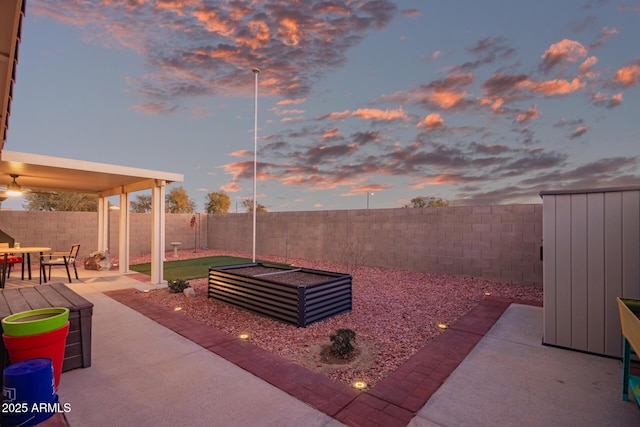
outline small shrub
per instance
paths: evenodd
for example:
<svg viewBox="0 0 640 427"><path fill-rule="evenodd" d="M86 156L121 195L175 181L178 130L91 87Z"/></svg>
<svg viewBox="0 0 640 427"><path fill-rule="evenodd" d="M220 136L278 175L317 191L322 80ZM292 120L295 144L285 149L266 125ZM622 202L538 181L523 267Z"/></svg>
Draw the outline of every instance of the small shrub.
<svg viewBox="0 0 640 427"><path fill-rule="evenodd" d="M190 287L190 283L187 281L183 279L175 279L177 280L170 281L168 282L168 286L171 292L174 293L182 293L185 289Z"/></svg>
<svg viewBox="0 0 640 427"><path fill-rule="evenodd" d="M364 265L367 257L367 252L363 243L358 239L350 239L348 235L344 238L337 242L338 254L336 261L345 265L346 273L354 275L358 269Z"/></svg>
<svg viewBox="0 0 640 427"><path fill-rule="evenodd" d="M333 355L337 357L346 358L353 352L354 348L352 341L354 341L356 337L356 333L350 329L338 329L335 334L330 336L332 344L330 350Z"/></svg>

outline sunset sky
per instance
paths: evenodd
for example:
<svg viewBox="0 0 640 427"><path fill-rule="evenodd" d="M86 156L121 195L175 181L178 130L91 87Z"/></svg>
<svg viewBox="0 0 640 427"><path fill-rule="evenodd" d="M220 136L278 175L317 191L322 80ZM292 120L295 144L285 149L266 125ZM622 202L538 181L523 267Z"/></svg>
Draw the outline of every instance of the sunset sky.
<svg viewBox="0 0 640 427"><path fill-rule="evenodd" d="M225 190L232 199L232 212L242 199L253 197L254 67L259 67L258 132L258 201L270 211L366 208L368 192L371 209L401 207L417 196L446 198L454 204L540 203L540 190L640 185L640 1L476 1L317 1L73 0L27 0L6 149L185 174L183 185L202 213L207 192Z"/></svg>

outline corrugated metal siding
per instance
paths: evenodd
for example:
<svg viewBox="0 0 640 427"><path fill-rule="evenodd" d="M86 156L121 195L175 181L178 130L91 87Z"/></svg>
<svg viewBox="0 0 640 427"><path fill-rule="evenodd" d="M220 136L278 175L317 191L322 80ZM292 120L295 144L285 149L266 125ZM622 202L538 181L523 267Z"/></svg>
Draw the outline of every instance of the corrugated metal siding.
<svg viewBox="0 0 640 427"><path fill-rule="evenodd" d="M323 281L306 285L295 285L279 282L272 276L264 276L260 277L235 274L234 269L263 265L259 263L252 263L232 266L214 267L209 268L208 291L208 297L216 299L243 309L300 327L305 327L310 324L352 310L352 275L303 268L296 270L326 277Z"/></svg>
<svg viewBox="0 0 640 427"><path fill-rule="evenodd" d="M611 356L621 357L621 332L616 297L640 299L640 188L577 191L573 193L567 192L543 192L543 237L544 253L543 268L544 290L544 343Z"/></svg>

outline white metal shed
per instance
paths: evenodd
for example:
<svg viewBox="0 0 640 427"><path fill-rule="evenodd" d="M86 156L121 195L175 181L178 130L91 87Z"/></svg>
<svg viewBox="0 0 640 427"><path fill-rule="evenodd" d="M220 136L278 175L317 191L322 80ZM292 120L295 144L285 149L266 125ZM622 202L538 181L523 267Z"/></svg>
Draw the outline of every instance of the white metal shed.
<svg viewBox="0 0 640 427"><path fill-rule="evenodd" d="M543 343L604 355L620 357L622 353L621 329L616 297L640 299L640 187L615 188L579 190L545 191L539 193L543 200L543 270L544 290Z"/></svg>

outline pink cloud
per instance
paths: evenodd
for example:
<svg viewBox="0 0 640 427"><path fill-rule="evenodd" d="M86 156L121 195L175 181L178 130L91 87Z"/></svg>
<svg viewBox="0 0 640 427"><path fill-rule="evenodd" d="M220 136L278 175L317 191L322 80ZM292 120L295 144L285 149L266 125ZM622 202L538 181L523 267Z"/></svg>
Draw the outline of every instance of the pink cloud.
<svg viewBox="0 0 640 427"><path fill-rule="evenodd" d="M557 66L569 62L576 62L578 59L587 55L587 49L580 43L576 41L567 39L564 39L557 43L553 44L541 55L542 61L540 68L543 72L547 73Z"/></svg>
<svg viewBox="0 0 640 427"><path fill-rule="evenodd" d="M351 187L348 192L340 194L340 196L347 197L352 196L363 195L368 193L372 193L379 192L387 190L392 187L387 184L367 184L365 185L359 185Z"/></svg>
<svg viewBox="0 0 640 427"><path fill-rule="evenodd" d="M614 35L618 34L618 29L614 28L603 27L596 41L589 46L590 49L601 47L608 38Z"/></svg>
<svg viewBox="0 0 640 427"><path fill-rule="evenodd" d="M415 126L425 128L430 131L435 130L444 126L444 121L441 116L437 113L432 113L428 115Z"/></svg>
<svg viewBox="0 0 640 427"><path fill-rule="evenodd" d="M357 117L363 120L384 121L408 121L409 119L408 115L402 108L398 109L385 109L387 110L368 108L363 108L352 111L347 110L340 112L333 112L321 117L321 119L334 119L341 120L350 117Z"/></svg>
<svg viewBox="0 0 640 427"><path fill-rule="evenodd" d="M283 123L301 122L305 120L305 118L301 116L297 116L299 117L286 117L281 119L280 121Z"/></svg>
<svg viewBox="0 0 640 427"><path fill-rule="evenodd" d="M625 87L637 86L640 82L640 64L633 64L620 68L615 74L613 81L614 83L619 84Z"/></svg>
<svg viewBox="0 0 640 427"><path fill-rule="evenodd" d="M457 184L462 183L469 182L470 180L461 175L458 175L445 173L433 176L424 177L409 185L408 187L412 189L420 189L424 188L428 186Z"/></svg>
<svg viewBox="0 0 640 427"><path fill-rule="evenodd" d="M355 185L363 180L363 178L349 177L340 177L318 174L303 174L299 175L286 176L280 179L281 184L300 187L304 187L311 191L334 189L343 186Z"/></svg>
<svg viewBox="0 0 640 427"><path fill-rule="evenodd" d="M409 102L418 104L428 109L461 109L472 105L473 101L467 98L468 93L465 88L469 87L473 82L473 74L469 73L451 73L444 78L433 81L426 85L411 88L405 91L400 91L390 95L383 95L380 99L381 102L386 102L405 103Z"/></svg>
<svg viewBox="0 0 640 427"><path fill-rule="evenodd" d="M622 92L616 94L612 96L598 92L593 95L592 96L591 100L594 105L600 106L604 106L607 108L613 108L619 106L623 101L623 96Z"/></svg>
<svg viewBox="0 0 640 427"><path fill-rule="evenodd" d="M295 115L304 114L305 110L293 109L295 110L286 110L272 109L273 112L277 115Z"/></svg>
<svg viewBox="0 0 640 427"><path fill-rule="evenodd" d="M546 96L566 95L580 90L584 88L585 84L580 78L575 78L572 80L556 79L539 82L528 82L526 85L532 93L541 93Z"/></svg>
<svg viewBox="0 0 640 427"><path fill-rule="evenodd" d="M163 112L168 112L177 110L177 106L170 106L164 102L148 102L146 103L138 104L133 106L133 109L137 110L138 112L142 112L148 114L159 114Z"/></svg>
<svg viewBox="0 0 640 427"><path fill-rule="evenodd" d="M140 0L95 2L66 1L60 0L43 1L33 0L28 9L36 15L49 17L84 29L83 38L107 46L119 45L133 50L141 56L149 71L138 78L130 79L136 93L145 99L136 108L150 113L170 112L185 99L221 93L249 95L252 78L251 69L256 66L261 68L261 88L264 93L294 100L305 98L312 85L328 71L342 66L346 60L346 52L369 32L383 29L398 12L397 6L389 0L379 0L370 5L357 2L300 2L293 9L290 3L279 0L267 0L259 2L144 1ZM292 61L292 49L297 49Z"/></svg>
<svg viewBox="0 0 640 427"><path fill-rule="evenodd" d="M342 119L346 118L350 116L350 114L349 110L346 110L342 112L333 112L328 114L325 118L330 119Z"/></svg>
<svg viewBox="0 0 640 427"><path fill-rule="evenodd" d="M281 100L276 103L278 105L293 105L300 104L306 102L306 98L299 98L297 99L289 99Z"/></svg>
<svg viewBox="0 0 640 427"><path fill-rule="evenodd" d="M580 75L587 76L585 77L593 78L597 76L597 74L590 70L597 64L598 60L598 58L594 56L591 56L588 58L580 65L579 70Z"/></svg>
<svg viewBox="0 0 640 427"><path fill-rule="evenodd" d="M420 17L422 14L420 10L416 9L409 9L401 11L402 15L406 17L413 18Z"/></svg>
<svg viewBox="0 0 640 427"><path fill-rule="evenodd" d="M528 110L524 112L517 115L516 118L516 122L521 123L529 122L530 121L538 118L540 115L539 111L535 105Z"/></svg>
<svg viewBox="0 0 640 427"><path fill-rule="evenodd" d="M505 102L505 97L494 96L496 97L479 97L477 100L479 105L484 106L488 106L496 114L502 114L506 111L502 107Z"/></svg>
<svg viewBox="0 0 640 427"><path fill-rule="evenodd" d="M575 130L570 136L569 138L571 139L575 139L580 137L586 133L589 129L589 126L585 125L581 125L583 126L578 126Z"/></svg>
<svg viewBox="0 0 640 427"><path fill-rule="evenodd" d="M227 154L230 156L235 157L239 157L250 156L254 154L251 151L247 150L238 150Z"/></svg>
<svg viewBox="0 0 640 427"><path fill-rule="evenodd" d="M225 37L231 36L237 30L233 24L233 21L226 19L224 16L213 9L204 8L200 8L193 11L191 14L195 18L202 23L207 31L213 32ZM163 8L160 4L159 8Z"/></svg>
<svg viewBox="0 0 640 427"><path fill-rule="evenodd" d="M430 93L425 96L431 102L437 106L445 110L454 108L456 106L463 100L467 94L466 92L458 89L441 88L443 89L437 89Z"/></svg>
<svg viewBox="0 0 640 427"><path fill-rule="evenodd" d="M231 193L237 192L241 190L241 188L238 183L237 181L232 181L228 183L220 186L220 190Z"/></svg>
<svg viewBox="0 0 640 427"><path fill-rule="evenodd" d="M340 130L336 127L333 128L328 130L324 132L321 136L322 140L333 139L339 136L340 136Z"/></svg>
<svg viewBox="0 0 640 427"><path fill-rule="evenodd" d="M403 109L388 110L372 109L359 109L352 112L351 115L355 117L358 117L364 120L396 121L407 121L408 117L406 113Z"/></svg>

